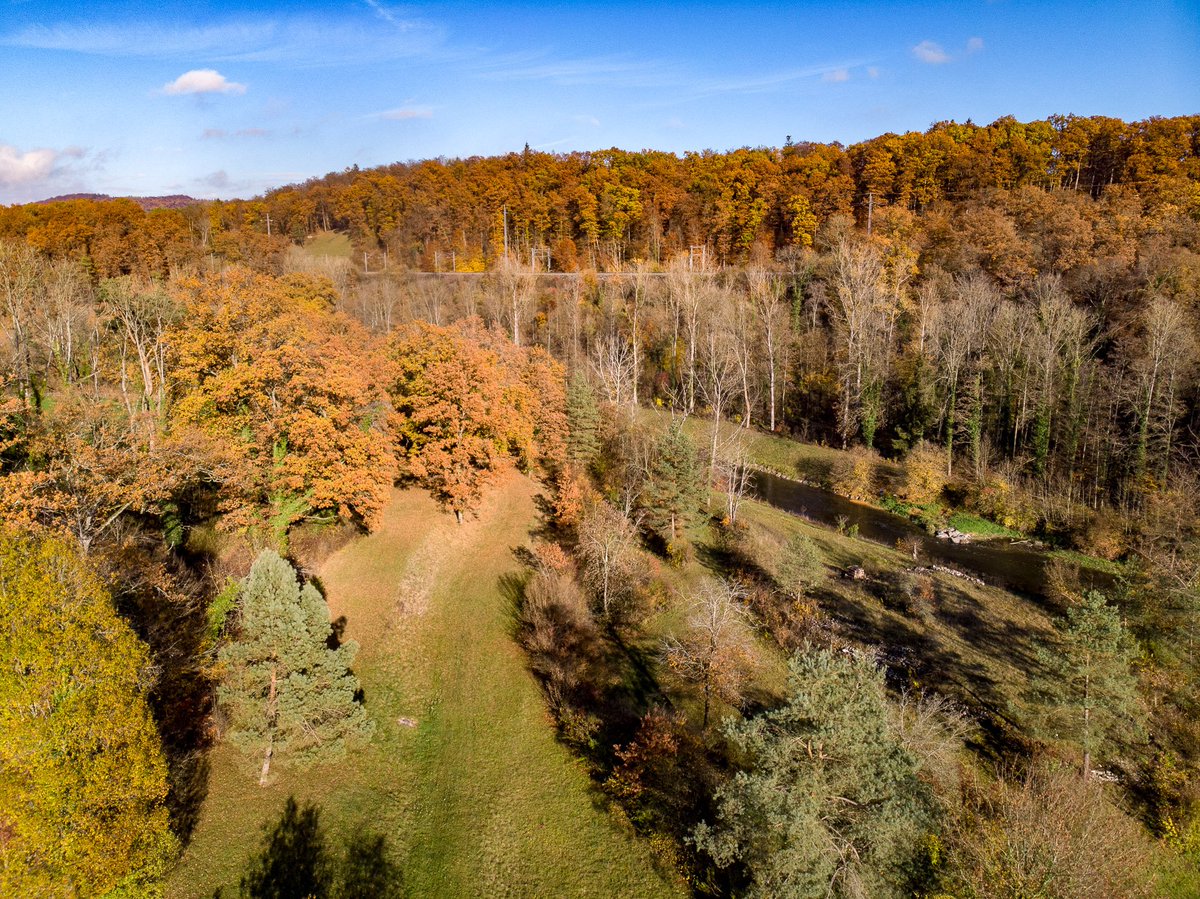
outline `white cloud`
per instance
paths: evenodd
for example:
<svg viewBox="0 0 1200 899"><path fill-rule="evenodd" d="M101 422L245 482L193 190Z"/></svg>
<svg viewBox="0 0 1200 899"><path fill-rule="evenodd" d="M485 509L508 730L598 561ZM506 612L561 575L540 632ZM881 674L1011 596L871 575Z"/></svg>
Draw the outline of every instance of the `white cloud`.
<svg viewBox="0 0 1200 899"><path fill-rule="evenodd" d="M425 106L405 106L378 113L376 117L380 119L392 121L402 121L418 119L429 119L433 117L433 111L431 107Z"/></svg>
<svg viewBox="0 0 1200 899"><path fill-rule="evenodd" d="M850 80L850 73L848 69L844 68L839 68L825 72L820 79L825 82L834 83L840 83Z"/></svg>
<svg viewBox="0 0 1200 899"><path fill-rule="evenodd" d="M47 180L53 172L60 155L58 151L47 148L41 148L21 153L16 147L0 143L0 185L11 186Z"/></svg>
<svg viewBox="0 0 1200 899"><path fill-rule="evenodd" d="M938 43L928 40L924 40L912 48L912 52L915 57L921 61L928 64L941 64L950 61L950 57Z"/></svg>
<svg viewBox="0 0 1200 899"><path fill-rule="evenodd" d="M968 55L982 51L984 48L984 40L980 37L971 37L967 42L966 48Z"/></svg>
<svg viewBox="0 0 1200 899"><path fill-rule="evenodd" d="M161 88L161 92L168 95L207 94L211 93L234 94L244 94L247 89L245 85L230 81L214 69L198 69L188 71Z"/></svg>
<svg viewBox="0 0 1200 899"><path fill-rule="evenodd" d="M600 127L601 123L596 116L579 114L572 117L575 122L593 127Z"/></svg>

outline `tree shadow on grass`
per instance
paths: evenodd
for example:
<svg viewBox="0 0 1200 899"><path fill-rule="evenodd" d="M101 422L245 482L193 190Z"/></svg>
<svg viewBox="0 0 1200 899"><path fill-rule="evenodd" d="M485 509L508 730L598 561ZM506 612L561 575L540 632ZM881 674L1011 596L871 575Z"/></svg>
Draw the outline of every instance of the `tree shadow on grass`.
<svg viewBox="0 0 1200 899"><path fill-rule="evenodd" d="M293 797L288 797L279 821L266 829L261 850L251 857L237 893L243 899L398 899L404 889L401 869L391 859L386 838L359 825L348 834L340 852L332 848L321 824L319 807L311 805L300 806ZM219 889L213 899L223 895Z"/></svg>

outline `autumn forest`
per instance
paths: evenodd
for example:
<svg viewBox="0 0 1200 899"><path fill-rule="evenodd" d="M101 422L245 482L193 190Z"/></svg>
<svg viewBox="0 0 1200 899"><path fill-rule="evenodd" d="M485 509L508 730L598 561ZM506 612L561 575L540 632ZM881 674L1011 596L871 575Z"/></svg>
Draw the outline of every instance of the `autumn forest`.
<svg viewBox="0 0 1200 899"><path fill-rule="evenodd" d="M823 897L1099 897L1200 895L1200 656L1200 116L1134 120L1064 115L1041 121L948 122L851 144L796 142L724 152L524 152L347 169L246 200L65 199L0 208L0 893L16 896L322 897L524 895Z"/></svg>

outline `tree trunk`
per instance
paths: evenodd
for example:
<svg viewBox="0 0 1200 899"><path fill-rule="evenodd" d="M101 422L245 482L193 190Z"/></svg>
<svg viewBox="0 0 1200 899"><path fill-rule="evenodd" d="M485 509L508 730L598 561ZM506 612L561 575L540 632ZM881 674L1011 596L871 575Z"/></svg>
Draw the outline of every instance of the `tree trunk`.
<svg viewBox="0 0 1200 899"><path fill-rule="evenodd" d="M273 753L273 733L276 713L277 693L277 669L272 667L267 709L268 735L268 742L261 771L259 782L260 787L266 785Z"/></svg>

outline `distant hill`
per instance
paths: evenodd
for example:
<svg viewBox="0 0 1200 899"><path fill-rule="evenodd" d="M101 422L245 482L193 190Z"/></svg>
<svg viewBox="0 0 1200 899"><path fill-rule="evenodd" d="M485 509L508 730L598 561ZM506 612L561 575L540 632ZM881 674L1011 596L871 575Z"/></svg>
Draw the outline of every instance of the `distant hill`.
<svg viewBox="0 0 1200 899"><path fill-rule="evenodd" d="M128 199L137 203L145 210L164 208L176 209L194 205L202 201L187 195L175 195L144 197L126 197L116 198L109 195L92 193L71 193L37 201L38 205L56 202L75 200L84 200L101 201L117 199Z"/></svg>

